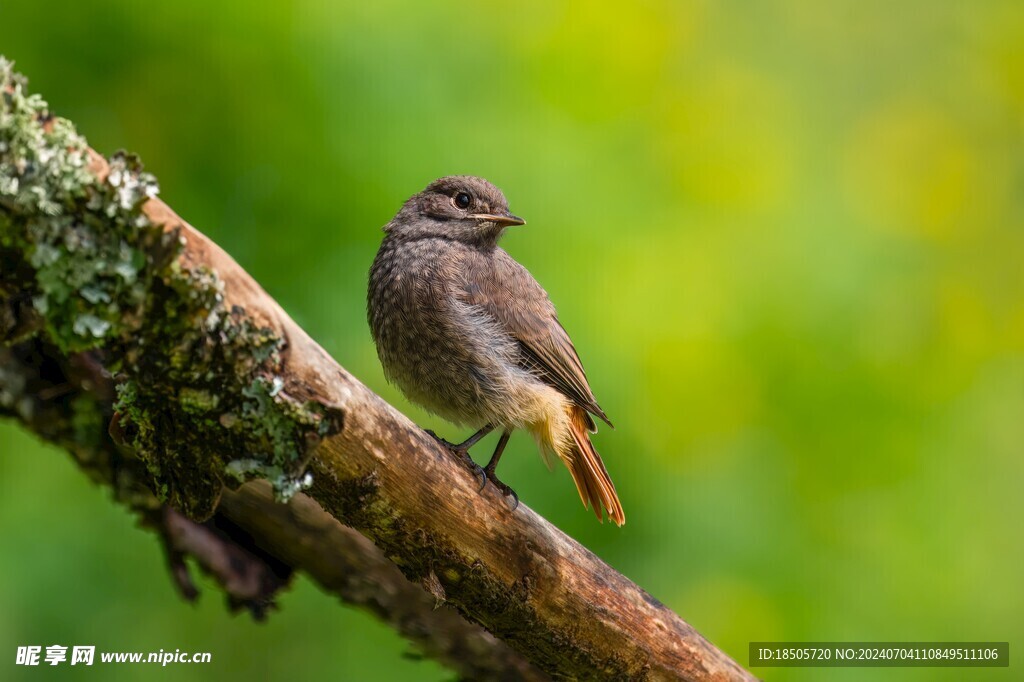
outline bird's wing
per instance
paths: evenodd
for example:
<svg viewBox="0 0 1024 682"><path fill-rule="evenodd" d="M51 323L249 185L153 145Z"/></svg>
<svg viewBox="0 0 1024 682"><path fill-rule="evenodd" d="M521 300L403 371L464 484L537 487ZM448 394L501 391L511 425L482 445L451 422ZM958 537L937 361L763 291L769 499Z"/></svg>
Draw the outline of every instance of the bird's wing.
<svg viewBox="0 0 1024 682"><path fill-rule="evenodd" d="M479 309L498 322L501 327L517 341L520 348L520 365L568 397L589 412L612 424L597 402L589 386L583 366L570 338L558 320L554 306L543 289L526 269L498 248L489 263L482 267L472 267L481 264L473 263L464 271L460 290L455 293L460 300Z"/></svg>

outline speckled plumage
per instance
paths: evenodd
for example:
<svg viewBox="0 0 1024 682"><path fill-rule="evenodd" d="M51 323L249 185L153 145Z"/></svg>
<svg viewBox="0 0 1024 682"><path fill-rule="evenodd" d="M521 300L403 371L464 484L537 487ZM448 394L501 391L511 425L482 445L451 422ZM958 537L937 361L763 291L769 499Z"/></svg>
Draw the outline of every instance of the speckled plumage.
<svg viewBox="0 0 1024 682"><path fill-rule="evenodd" d="M510 214L503 194L487 181L469 176L453 176L439 179L408 201L384 229L386 233L370 272L367 315L385 375L414 402L456 424L478 427L489 424L507 431L521 428L532 432L550 466L550 454L557 454L571 470L585 505L591 503L600 519L602 506L619 525L625 520L613 485L586 433L596 427L588 412L608 421L590 390L581 362L547 295L530 273L496 244L506 226L523 222ZM471 204L460 208L461 195L467 195Z"/></svg>

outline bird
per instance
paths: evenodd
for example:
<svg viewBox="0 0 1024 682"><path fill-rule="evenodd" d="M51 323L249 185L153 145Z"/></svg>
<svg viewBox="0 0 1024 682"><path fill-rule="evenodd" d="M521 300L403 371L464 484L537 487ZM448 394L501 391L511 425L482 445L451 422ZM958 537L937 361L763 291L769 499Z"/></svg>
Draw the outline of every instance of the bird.
<svg viewBox="0 0 1024 682"><path fill-rule="evenodd" d="M520 428L532 434L549 469L557 456L569 469L585 508L591 507L600 522L604 515L620 527L626 519L613 482L589 435L597 431L594 416L613 426L592 392L580 358L549 297L530 272L497 244L507 228L526 224L523 219L511 213L503 192L486 180L465 174L439 178L406 201L383 229L384 236L370 270L367 299L368 322L386 379L397 386L409 400L454 424L478 429L469 439L456 444L427 432L455 454L481 479L481 492L489 481L518 507L518 494L498 479L495 470L512 432ZM502 434L488 463L482 468L470 457L468 449L497 428Z"/></svg>

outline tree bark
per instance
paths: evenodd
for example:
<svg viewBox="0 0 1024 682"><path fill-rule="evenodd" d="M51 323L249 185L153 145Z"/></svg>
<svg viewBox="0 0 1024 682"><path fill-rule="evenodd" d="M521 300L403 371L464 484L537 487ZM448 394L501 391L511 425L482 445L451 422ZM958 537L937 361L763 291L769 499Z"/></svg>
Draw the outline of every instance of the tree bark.
<svg viewBox="0 0 1024 682"><path fill-rule="evenodd" d="M663 605L524 505L512 511L490 487L480 494L477 480L450 453L332 360L233 259L156 198L155 181L127 157L101 158L65 123L28 98L8 64L4 77L6 118L0 128L10 138L0 179L0 336L10 347L0 358L0 378L21 376L0 405L46 436L69 447L86 469L113 483L116 495L141 510L165 539L172 571L186 597L190 586L180 557L195 556L239 602L259 613L293 568L306 571L326 588L370 609L470 679L537 679L543 674L565 679L726 680L754 678ZM246 551L254 568L239 579L223 552ZM43 416L56 400L63 414L48 427ZM108 421L111 439L81 427ZM240 487L234 479L265 478L273 483ZM76 251L84 233L97 248ZM69 273L69 285L55 283L55 272ZM291 498L289 507L271 502Z"/></svg>

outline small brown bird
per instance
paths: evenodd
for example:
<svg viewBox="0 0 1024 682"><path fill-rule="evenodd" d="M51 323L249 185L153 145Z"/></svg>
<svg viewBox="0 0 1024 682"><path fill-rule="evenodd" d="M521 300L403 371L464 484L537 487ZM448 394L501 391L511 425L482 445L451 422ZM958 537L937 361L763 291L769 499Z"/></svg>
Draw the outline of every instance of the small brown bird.
<svg viewBox="0 0 1024 682"><path fill-rule="evenodd" d="M513 429L525 429L534 436L550 469L555 454L568 466L585 507L591 505L600 521L603 509L618 526L626 520L611 478L587 434L597 431L591 413L611 425L590 389L583 366L546 293L529 272L497 244L506 227L525 223L511 212L501 191L485 180L470 176L452 176L439 179L408 200L384 228L385 236L370 271L368 298L368 320L386 376L412 401L454 423L480 429L465 442L456 445L439 438L482 477L481 490L489 479L499 490L519 501L513 490L496 478L495 469ZM497 427L503 432L489 463L481 469L468 455L469 448Z"/></svg>

